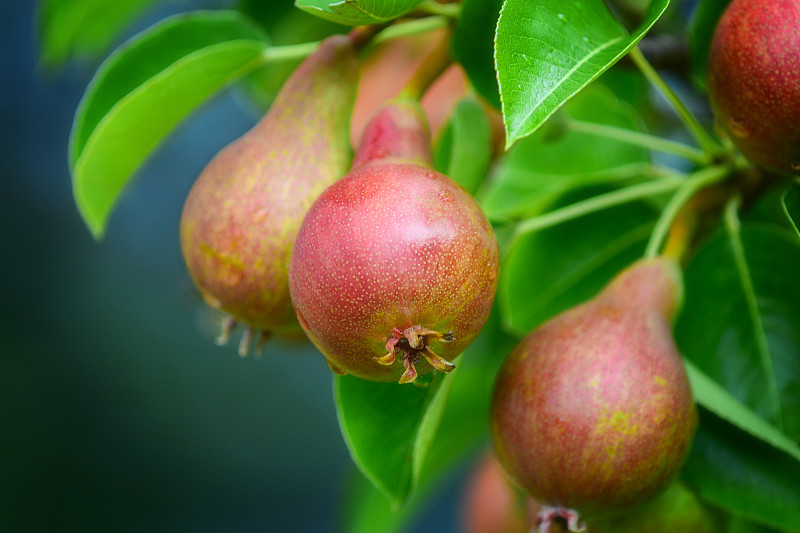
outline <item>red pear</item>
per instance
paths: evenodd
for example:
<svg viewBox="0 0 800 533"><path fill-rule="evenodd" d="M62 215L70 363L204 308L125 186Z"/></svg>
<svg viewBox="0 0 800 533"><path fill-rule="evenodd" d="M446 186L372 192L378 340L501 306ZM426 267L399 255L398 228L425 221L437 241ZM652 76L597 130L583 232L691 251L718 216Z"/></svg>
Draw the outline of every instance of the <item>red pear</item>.
<svg viewBox="0 0 800 533"><path fill-rule="evenodd" d="M660 258L638 262L619 274L596 298L553 318L523 339L503 364L496 383L491 412L491 429L498 457L515 482L546 507L539 516L544 526L558 518L570 520L570 530L580 531L578 517L627 509L656 495L675 477L689 450L697 424L697 413L686 373L672 336L671 324L682 295L680 271L673 259Z"/></svg>
<svg viewBox="0 0 800 533"><path fill-rule="evenodd" d="M715 31L710 52L707 84L710 98L716 117L733 142L750 161L766 169L783 174L800 174L800 0L734 0L725 11Z"/></svg>
<svg viewBox="0 0 800 533"><path fill-rule="evenodd" d="M218 153L203 171L189 193L181 218L181 240L183 255L191 276L209 305L222 310L249 327L239 351L247 353L250 327L266 333L287 334L299 331L288 289L288 262L293 241L305 214L316 197L329 185L346 173L350 163L349 121L357 86L356 50L348 37L337 35L324 40L317 50L300 65L286 82L262 120L248 132Z"/></svg>
<svg viewBox="0 0 800 533"><path fill-rule="evenodd" d="M496 289L499 261L497 243L491 226L475 200L463 188L444 175L431 169L430 138L427 125L418 103L398 99L380 109L366 127L350 173L327 189L311 207L297 236L290 263L289 284L297 315L308 337L326 357L332 369L374 381L410 382L434 369L446 372L453 368L452 362L472 341L487 320Z"/></svg>

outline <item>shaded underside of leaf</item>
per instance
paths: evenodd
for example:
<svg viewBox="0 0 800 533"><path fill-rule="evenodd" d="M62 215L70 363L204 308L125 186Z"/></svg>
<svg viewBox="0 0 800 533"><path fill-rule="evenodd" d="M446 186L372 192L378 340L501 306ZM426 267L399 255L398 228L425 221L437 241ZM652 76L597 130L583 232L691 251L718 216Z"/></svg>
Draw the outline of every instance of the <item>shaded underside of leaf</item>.
<svg viewBox="0 0 800 533"><path fill-rule="evenodd" d="M627 53L645 34L659 18L668 5L669 0L652 0L644 21L634 34L628 34L611 13L603 0L545 0L534 2L523 0L506 0L499 18L495 44L495 58L507 138L507 146L535 131L553 112Z"/></svg>
<svg viewBox="0 0 800 533"><path fill-rule="evenodd" d="M493 46L496 28L500 10L503 4L503 0L465 0L462 5L461 13L452 40L453 52L456 59L464 70L472 84L480 95L495 107L500 108L500 100L493 52Z"/></svg>
<svg viewBox="0 0 800 533"><path fill-rule="evenodd" d="M422 2L422 0L343 0L338 1L320 0L296 0L295 4L298 8L316 16L341 24L352 26L383 23L392 20L408 12Z"/></svg>
<svg viewBox="0 0 800 533"><path fill-rule="evenodd" d="M190 113L217 91L257 65L267 45L266 35L236 12L219 11L183 14L167 19L132 39L106 60L95 75L77 110L70 141L70 160L75 198L80 212L95 237L101 237L108 217L120 194L135 171L168 134Z"/></svg>

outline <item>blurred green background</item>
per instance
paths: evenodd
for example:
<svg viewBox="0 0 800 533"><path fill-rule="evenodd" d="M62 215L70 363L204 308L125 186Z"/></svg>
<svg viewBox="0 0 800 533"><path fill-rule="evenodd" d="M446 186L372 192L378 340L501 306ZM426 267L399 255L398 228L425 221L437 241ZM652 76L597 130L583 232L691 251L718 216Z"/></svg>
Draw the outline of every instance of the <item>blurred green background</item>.
<svg viewBox="0 0 800 533"><path fill-rule="evenodd" d="M213 344L213 318L193 288L179 253L178 224L183 201L194 179L215 152L248 129L258 117L233 92L224 93L183 125L145 166L114 212L104 242L94 243L73 204L67 160L68 137L76 105L99 62L87 59L54 72L39 68L35 29L35 2L0 2L0 112L2 131L0 146L0 225L3 242L0 254L0 397L2 432L0 443L0 531L245 531L312 532L338 531L338 510L352 465L338 429L331 394L331 377L322 357L308 344L272 341L261 360L238 358L235 343L221 349ZM457 530L458 496L465 473L458 472L419 518L414 532L444 532ZM153 10L122 36L127 37L166 15L193 7L218 7L225 3L179 1Z"/></svg>

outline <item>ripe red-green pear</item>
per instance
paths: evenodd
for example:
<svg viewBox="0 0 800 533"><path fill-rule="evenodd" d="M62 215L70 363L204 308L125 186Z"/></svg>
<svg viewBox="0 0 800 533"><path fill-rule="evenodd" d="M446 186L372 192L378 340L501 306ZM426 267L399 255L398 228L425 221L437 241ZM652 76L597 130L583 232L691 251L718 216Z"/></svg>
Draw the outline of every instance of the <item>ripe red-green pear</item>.
<svg viewBox="0 0 800 533"><path fill-rule="evenodd" d="M715 31L711 47L707 83L711 103L719 123L747 159L761 167L782 174L800 174L800 0L734 0L725 11Z"/></svg>
<svg viewBox="0 0 800 533"><path fill-rule="evenodd" d="M193 186L186 201L181 220L181 246L189 272L209 305L224 311L250 328L269 333L288 335L300 333L288 290L288 262L293 241L304 216L314 200L326 187L344 175L350 165L349 121L357 86L356 50L348 37L337 35L327 39L296 70L286 82L263 119L243 136L226 147L211 160ZM246 353L249 335L245 335L240 350Z"/></svg>
<svg viewBox="0 0 800 533"><path fill-rule="evenodd" d="M499 261L497 242L491 225L472 196L452 180L431 168L430 138L425 118L418 104L408 100L395 100L383 107L367 124L350 173L325 191L311 207L297 235L289 270L290 290L300 324L335 372L347 373L370 380L410 382L434 369L448 373L454 366L452 361L470 344L486 322L496 291Z"/></svg>
<svg viewBox="0 0 800 533"><path fill-rule="evenodd" d="M623 271L596 297L555 317L524 338L505 361L496 381L491 412L491 429L497 455L512 479L545 507L539 518L545 523L561 518L571 520L571 530L579 530L578 516L591 521L591 515L625 509L653 497L675 477L688 452L699 421L688 379L672 335L671 324L683 294L679 266L671 259L659 258L640 261Z"/></svg>

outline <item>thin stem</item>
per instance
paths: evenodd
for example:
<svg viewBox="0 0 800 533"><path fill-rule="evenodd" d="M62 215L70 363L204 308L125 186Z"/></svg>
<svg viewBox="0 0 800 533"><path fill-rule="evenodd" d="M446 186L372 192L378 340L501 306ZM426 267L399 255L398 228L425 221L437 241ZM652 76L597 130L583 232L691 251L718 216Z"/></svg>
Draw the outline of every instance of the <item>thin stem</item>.
<svg viewBox="0 0 800 533"><path fill-rule="evenodd" d="M445 4L440 3L433 0L427 0L419 5L417 9L424 12L434 15L438 15L453 18L457 18L461 12L461 5L457 3Z"/></svg>
<svg viewBox="0 0 800 533"><path fill-rule="evenodd" d="M674 108L689 130L703 149L709 154L715 154L720 150L719 146L672 89L648 62L637 45L629 53L631 58L643 74L661 93L670 103Z"/></svg>
<svg viewBox="0 0 800 533"><path fill-rule="evenodd" d="M719 182L730 174L731 170L729 166L714 166L703 169L692 174L682 182L663 210L652 233L645 252L645 258L652 258L658 255L674 221L679 212L698 191L712 184ZM670 246L670 255L683 255L685 243L673 242ZM692 239L692 231L687 231L682 240ZM691 228L681 226L678 230L681 233Z"/></svg>
<svg viewBox="0 0 800 533"><path fill-rule="evenodd" d="M687 204L676 216L670 227L661 255L665 257L674 258L679 264L685 265L691 249L691 244L699 227L700 221L700 215L690 208Z"/></svg>
<svg viewBox="0 0 800 533"><path fill-rule="evenodd" d="M701 165L709 164L710 158L705 152L692 146L631 130L608 125L571 119L567 119L568 127L577 132L609 138L625 143L642 147L678 156Z"/></svg>
<svg viewBox="0 0 800 533"><path fill-rule="evenodd" d="M657 180L633 185L584 200L526 220L519 223L512 236L508 250L513 249L517 242L524 236L544 228L550 227L591 213L636 200L666 193L679 188L684 180L676 178L664 178Z"/></svg>
<svg viewBox="0 0 800 533"><path fill-rule="evenodd" d="M401 37L422 34L441 28L446 27L450 24L451 20L447 17L441 16L433 16L415 20L395 24L387 28L379 34L373 40L373 44L379 44L389 40Z"/></svg>
<svg viewBox="0 0 800 533"><path fill-rule="evenodd" d="M264 63L291 61L305 58L315 51L319 47L320 41L302 43L298 44L270 47L265 50L262 57Z"/></svg>
<svg viewBox="0 0 800 533"><path fill-rule="evenodd" d="M741 236L741 221L739 217L739 210L743 201L740 196L736 195L731 197L725 207L723 219L733 257L747 306L750 320L754 327L756 347L760 360L766 383L768 399L771 404L772 415L775 419L778 429L784 430L784 420L775 369L770 353L770 347L765 332L764 318L759 304Z"/></svg>
<svg viewBox="0 0 800 533"><path fill-rule="evenodd" d="M395 24L383 30L371 39L370 44L379 44L397 38L426 33L447 26L450 20L446 17L438 16L433 16L417 20ZM266 63L298 60L307 57L318 48L320 41L314 41L299 44L269 47L262 53L262 63Z"/></svg>

